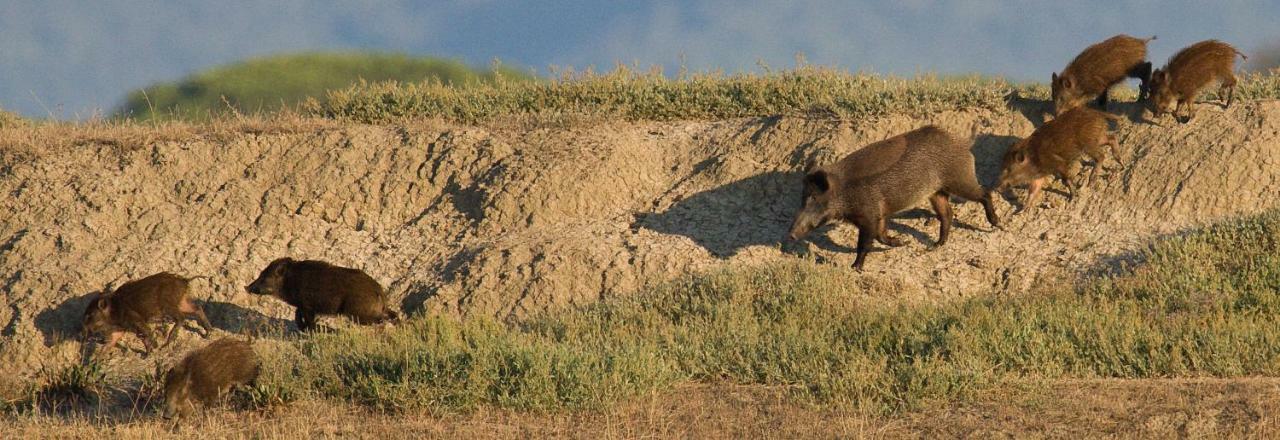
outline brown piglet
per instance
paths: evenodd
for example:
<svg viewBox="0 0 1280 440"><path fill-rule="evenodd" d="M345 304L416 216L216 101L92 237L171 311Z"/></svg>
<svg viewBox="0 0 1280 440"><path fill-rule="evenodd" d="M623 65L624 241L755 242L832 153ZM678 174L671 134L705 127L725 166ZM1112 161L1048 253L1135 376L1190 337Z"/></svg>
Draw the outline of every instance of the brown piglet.
<svg viewBox="0 0 1280 440"><path fill-rule="evenodd" d="M1245 55L1229 44L1216 40L1208 40L1196 43L1177 52L1162 69L1156 70L1152 75L1152 88L1153 98L1151 102L1152 112L1158 117L1166 113L1172 113L1177 121L1181 123L1189 122L1194 115L1194 99L1205 89L1215 82L1220 83L1220 94L1226 94L1225 108L1229 108L1233 100L1235 87L1237 80L1233 72L1236 56L1247 59Z"/></svg>
<svg viewBox="0 0 1280 440"><path fill-rule="evenodd" d="M1000 225L989 192L980 185L976 177L975 162L969 146L937 126L926 126L861 148L835 163L819 167L807 173L804 182L801 207L790 228L789 239L799 240L815 228L829 221L840 220L854 224L859 230L854 268L861 270L873 241L896 247L904 244L900 239L889 235L886 228L888 218L917 204L927 197L942 223L936 246L944 244L948 238L953 218L950 198L953 194L963 199L983 203L987 220L996 228Z"/></svg>
<svg viewBox="0 0 1280 440"><path fill-rule="evenodd" d="M217 404L233 387L251 384L259 375L260 363L249 342L230 338L221 338L191 352L167 373L164 383L164 392L165 398L163 415L165 418L186 417L194 413L196 401L206 405Z"/></svg>
<svg viewBox="0 0 1280 440"><path fill-rule="evenodd" d="M171 343L185 319L195 318L203 330L202 336L207 338L212 330L212 326L201 308L189 298L191 279L165 272L128 282L111 291L102 294L90 302L85 311L82 322L82 340L87 341L96 336L105 336L105 346L116 346L126 333L133 333L143 340L146 355L157 346L153 336L151 322L160 319L173 321L173 325L168 334L165 344Z"/></svg>
<svg viewBox="0 0 1280 440"><path fill-rule="evenodd" d="M1077 186L1075 178L1079 171L1081 157L1085 154L1095 161L1087 182L1091 184L1106 158L1106 153L1101 147L1108 146L1117 163L1121 163L1117 149L1117 141L1109 132L1108 120L1119 121L1121 117L1085 107L1081 107L1069 111L1048 122L1033 132L1031 136L1018 142L1007 151L1003 159L1002 170L996 189L1002 192L1015 185L1030 184L1029 193L1022 210L1035 205L1049 176L1056 176L1068 186L1068 199L1074 199Z"/></svg>
<svg viewBox="0 0 1280 440"><path fill-rule="evenodd" d="M398 320L398 314L387 306L388 300L386 290L375 280L361 270L336 266L323 261L311 260L298 261L288 258L281 258L272 262L261 272L259 277L244 289L251 294L274 296L295 307L295 320L299 330L304 331L311 329L319 315L344 315L361 324L372 324Z"/></svg>
<svg viewBox="0 0 1280 440"><path fill-rule="evenodd" d="M1055 114L1060 114L1084 104L1096 96L1099 108L1106 109L1108 92L1111 87L1127 78L1138 78L1141 82L1139 100L1146 99L1149 95L1149 84L1152 66L1146 59L1148 42L1155 40L1155 36L1144 39L1121 34L1088 47L1074 58L1060 73L1053 73L1051 80L1051 94L1055 108Z"/></svg>

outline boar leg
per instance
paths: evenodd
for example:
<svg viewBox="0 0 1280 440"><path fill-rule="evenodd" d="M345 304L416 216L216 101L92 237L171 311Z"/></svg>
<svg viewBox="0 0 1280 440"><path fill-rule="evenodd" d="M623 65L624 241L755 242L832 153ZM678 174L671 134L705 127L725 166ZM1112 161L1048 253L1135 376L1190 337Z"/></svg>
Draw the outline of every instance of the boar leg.
<svg viewBox="0 0 1280 440"><path fill-rule="evenodd" d="M202 338L209 338L212 331L212 326L202 309L202 308L193 303L190 299L184 299L183 303L180 305L181 311L185 314L187 318L192 318L196 319L199 325L203 330Z"/></svg>
<svg viewBox="0 0 1280 440"><path fill-rule="evenodd" d="M1179 100L1174 111L1175 120L1183 124L1190 122L1192 118L1192 111L1194 108L1194 102L1192 97L1192 100Z"/></svg>
<svg viewBox="0 0 1280 440"><path fill-rule="evenodd" d="M1075 196L1078 183L1074 180L1074 175L1069 175L1066 174L1059 176L1060 179L1068 189L1067 201L1070 202L1074 201Z"/></svg>
<svg viewBox="0 0 1280 440"><path fill-rule="evenodd" d="M1024 203L1022 208L1019 212L1034 208L1036 207L1039 201L1043 186L1047 177L1041 177L1030 181L1028 188L1028 195Z"/></svg>
<svg viewBox="0 0 1280 440"><path fill-rule="evenodd" d="M172 344L176 340L176 336L181 325L181 319L175 319L172 325L167 333L166 341L163 346L167 346Z"/></svg>
<svg viewBox="0 0 1280 440"><path fill-rule="evenodd" d="M1137 65L1129 72L1129 76L1140 80L1139 94L1138 99L1140 101L1150 99L1150 88L1149 83L1151 79L1152 69L1152 63L1148 61Z"/></svg>
<svg viewBox="0 0 1280 440"><path fill-rule="evenodd" d="M1107 107L1109 96L1108 98L1109 87L1104 89L1098 97L1096 102L1099 108L1105 111Z"/></svg>
<svg viewBox="0 0 1280 440"><path fill-rule="evenodd" d="M1223 78L1219 93L1221 96L1225 91L1226 97L1226 101L1224 109L1230 108L1233 101L1234 91L1237 80L1229 70L1221 77Z"/></svg>
<svg viewBox="0 0 1280 440"><path fill-rule="evenodd" d="M930 196L929 200L941 224L938 240L934 244L935 247L945 244L948 239L953 219L953 212L949 200L949 194L940 191Z"/></svg>
<svg viewBox="0 0 1280 440"><path fill-rule="evenodd" d="M1118 150L1118 140L1112 135L1108 135L1104 141L1104 145L1108 146L1114 160L1120 167L1120 169L1124 169L1125 165L1124 163L1120 158L1120 154Z"/></svg>
<svg viewBox="0 0 1280 440"><path fill-rule="evenodd" d="M1102 167L1102 163L1103 159L1099 158L1095 158L1089 174L1084 184L1084 185L1088 186L1092 186L1094 182L1099 169Z"/></svg>
<svg viewBox="0 0 1280 440"><path fill-rule="evenodd" d="M309 330L314 326L315 320L315 314L302 308L297 308L295 312L295 322L300 332Z"/></svg>
<svg viewBox="0 0 1280 440"><path fill-rule="evenodd" d="M104 347L119 348L119 349L127 351L127 347L122 344L122 339L125 334L125 332L117 330L110 333L106 339L103 344Z"/></svg>
<svg viewBox="0 0 1280 440"><path fill-rule="evenodd" d="M144 347L144 354L147 355L151 354L155 347L154 335L149 325L145 323L138 323L133 325L132 324L132 329L137 336L143 341Z"/></svg>
<svg viewBox="0 0 1280 440"><path fill-rule="evenodd" d="M899 238L891 235L887 230L888 216L887 206L881 201L875 233L878 240L883 244L890 247L897 247L905 245L905 242Z"/></svg>
<svg viewBox="0 0 1280 440"><path fill-rule="evenodd" d="M954 182L945 187L942 192L955 195L968 201L979 201L983 206L987 220L993 227L1000 228L1000 221L995 209L992 196L993 191L989 191L983 188L978 182L975 172L970 171L967 176L964 176L960 182Z"/></svg>
<svg viewBox="0 0 1280 440"><path fill-rule="evenodd" d="M856 251L856 257L852 267L861 273L866 255L869 251L875 238L876 233L872 226L868 224L858 225L859 232Z"/></svg>

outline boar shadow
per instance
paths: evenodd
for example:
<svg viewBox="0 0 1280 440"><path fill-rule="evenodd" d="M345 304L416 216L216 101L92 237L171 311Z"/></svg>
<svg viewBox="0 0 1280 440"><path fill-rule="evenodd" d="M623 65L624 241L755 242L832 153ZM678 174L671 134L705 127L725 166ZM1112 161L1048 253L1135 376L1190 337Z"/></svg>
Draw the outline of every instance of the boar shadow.
<svg viewBox="0 0 1280 440"><path fill-rule="evenodd" d="M35 325L42 334L45 347L51 347L62 342L72 340L79 341L84 312L89 303L101 293L101 291L95 291L71 298L52 308L41 311L35 317Z"/></svg>
<svg viewBox="0 0 1280 440"><path fill-rule="evenodd" d="M800 207L803 173L775 171L763 173L698 193L675 202L663 211L637 214L631 229L643 228L662 233L688 237L716 257L728 258L744 248L759 245L780 245L783 251L790 253L803 252L803 246L797 246L786 239L794 216ZM852 252L851 248L831 242L826 233L834 226L828 225L811 232L806 238L821 247L833 251Z"/></svg>
<svg viewBox="0 0 1280 440"><path fill-rule="evenodd" d="M268 316L260 312L227 302L207 301L202 306L213 327L235 334L250 335L257 337L279 337L291 332L297 332L295 321Z"/></svg>
<svg viewBox="0 0 1280 440"><path fill-rule="evenodd" d="M1049 100L1044 100L1022 97L1015 91L1005 96L1007 106L1023 115L1036 129L1052 119L1054 113L1053 102ZM1161 125L1157 122L1147 118L1148 103L1144 101L1121 101L1109 100L1106 108L1099 108L1093 99L1085 105L1091 108L1124 116L1134 123Z"/></svg>
<svg viewBox="0 0 1280 440"><path fill-rule="evenodd" d="M432 271L439 274L440 280L443 284L448 284L468 275L467 270L468 264L472 262L483 248L465 248L434 268L436 269ZM438 289L426 283L414 282L403 288L406 293L401 302L400 308L406 317L425 312L425 303L438 295ZM394 284L388 287L388 291L400 291L401 287Z"/></svg>
<svg viewBox="0 0 1280 440"><path fill-rule="evenodd" d="M1053 113L1053 102L1050 100L1042 100L1023 97L1016 91L1008 93L1005 98L1007 106L1012 109L1023 115L1034 127L1038 128L1046 122Z"/></svg>

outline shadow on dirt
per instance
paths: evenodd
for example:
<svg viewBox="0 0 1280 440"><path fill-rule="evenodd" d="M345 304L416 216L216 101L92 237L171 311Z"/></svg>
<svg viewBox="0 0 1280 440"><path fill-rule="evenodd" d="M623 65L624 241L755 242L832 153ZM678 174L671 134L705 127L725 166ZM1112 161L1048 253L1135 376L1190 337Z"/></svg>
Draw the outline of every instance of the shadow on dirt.
<svg viewBox="0 0 1280 440"><path fill-rule="evenodd" d="M767 172L695 194L676 202L663 212L638 214L631 228L643 228L666 234L680 235L688 237L717 257L729 257L748 246L781 244L785 239L793 214L799 209L802 172Z"/></svg>
<svg viewBox="0 0 1280 440"><path fill-rule="evenodd" d="M65 341L72 340L79 340L81 328L81 322L83 318L85 309L91 300L97 297L101 292L96 291L71 298L52 308L41 311L35 316L35 326L42 334L45 347L51 347Z"/></svg>
<svg viewBox="0 0 1280 440"><path fill-rule="evenodd" d="M995 186L998 180L1001 169L1003 157L1007 150L1021 139L1015 136L984 134L976 136L971 151L975 158L975 168L980 184L987 188L991 188Z"/></svg>
<svg viewBox="0 0 1280 440"><path fill-rule="evenodd" d="M1005 97L1008 107L1022 114L1034 127L1038 128L1053 116L1054 109L1052 101L1022 97L1018 92L1014 91Z"/></svg>
<svg viewBox="0 0 1280 440"><path fill-rule="evenodd" d="M231 333L243 335L250 335L258 337L278 337L287 333L298 331L293 321L268 316L260 312L227 302L209 301L203 304L203 308L211 323L214 327Z"/></svg>

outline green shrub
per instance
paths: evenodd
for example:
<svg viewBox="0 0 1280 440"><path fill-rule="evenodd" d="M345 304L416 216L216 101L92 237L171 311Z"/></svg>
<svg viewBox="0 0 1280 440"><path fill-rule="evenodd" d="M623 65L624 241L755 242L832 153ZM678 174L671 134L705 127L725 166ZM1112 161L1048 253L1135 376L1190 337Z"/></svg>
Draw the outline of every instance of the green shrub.
<svg viewBox="0 0 1280 440"><path fill-rule="evenodd" d="M157 84L129 94L124 105L115 112L117 116L139 119L166 118L201 120L232 111L246 113L275 111L281 108L290 108L310 97L320 97L330 90L346 88L363 81L437 81L443 84L460 84L495 81L499 77L513 81L527 80L530 75L508 68L477 70L457 61L391 54L365 53L306 53L259 58L212 69L191 75L178 82Z"/></svg>

